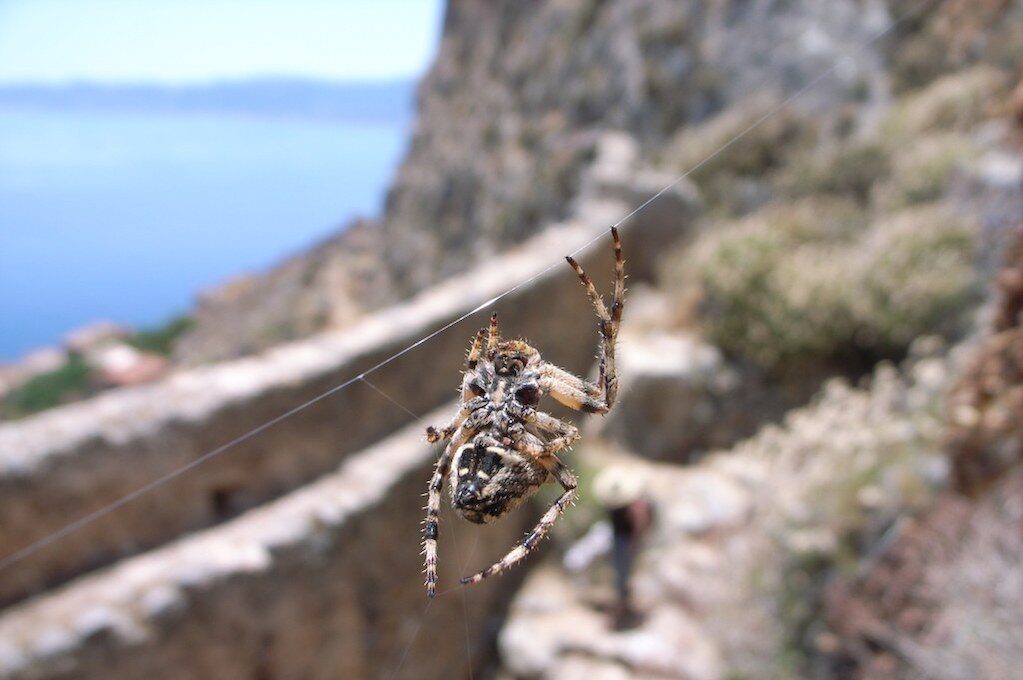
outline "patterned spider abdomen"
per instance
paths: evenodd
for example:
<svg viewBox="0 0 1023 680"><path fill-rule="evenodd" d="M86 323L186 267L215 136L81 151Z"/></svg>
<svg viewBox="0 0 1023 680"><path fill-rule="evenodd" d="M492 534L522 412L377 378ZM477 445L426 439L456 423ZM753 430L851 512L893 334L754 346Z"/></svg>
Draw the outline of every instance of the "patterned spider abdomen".
<svg viewBox="0 0 1023 680"><path fill-rule="evenodd" d="M548 472L531 456L521 454L510 448L495 444L492 437L480 435L458 449L450 474L451 503L453 507L460 516L473 523L487 524L516 508L535 493L548 477Z"/></svg>

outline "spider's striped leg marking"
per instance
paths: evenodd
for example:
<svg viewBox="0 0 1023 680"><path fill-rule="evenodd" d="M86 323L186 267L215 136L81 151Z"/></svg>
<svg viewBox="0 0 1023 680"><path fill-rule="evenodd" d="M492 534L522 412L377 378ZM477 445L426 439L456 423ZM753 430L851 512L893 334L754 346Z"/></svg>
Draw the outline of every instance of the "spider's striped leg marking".
<svg viewBox="0 0 1023 680"><path fill-rule="evenodd" d="M565 490L564 492L546 512L535 527L520 544L515 547L498 562L486 569L470 577L462 578L461 583L465 585L478 583L489 576L502 573L526 557L547 534L563 511L576 497L577 479L554 454L549 454L539 458L540 462L557 480Z"/></svg>
<svg viewBox="0 0 1023 680"><path fill-rule="evenodd" d="M614 404L618 389L618 382L615 363L615 344L621 320L624 303L624 261L622 254L620 237L615 227L611 231L614 246L615 258L615 274L611 310L609 311L587 274L571 255L566 259L580 279L599 319L599 329L601 338L598 386L602 398L598 399L587 389L588 383L570 375L553 376L549 388L555 398L569 406L588 412L606 413Z"/></svg>
<svg viewBox="0 0 1023 680"><path fill-rule="evenodd" d="M444 480L449 470L453 454L457 447L453 441L447 445L444 452L438 461L429 486L427 506L427 513L424 529L424 544L425 566L427 594L431 598L435 596L437 579L437 539L439 535L439 511Z"/></svg>
<svg viewBox="0 0 1023 680"><path fill-rule="evenodd" d="M491 422L491 414L485 409L477 408L471 412L458 429L457 434L450 440L438 462L428 490L427 513L424 529L424 548L427 594L432 598L436 592L437 574L437 540L439 533L439 512L444 478L448 474L454 453L466 442L475 435L478 430Z"/></svg>

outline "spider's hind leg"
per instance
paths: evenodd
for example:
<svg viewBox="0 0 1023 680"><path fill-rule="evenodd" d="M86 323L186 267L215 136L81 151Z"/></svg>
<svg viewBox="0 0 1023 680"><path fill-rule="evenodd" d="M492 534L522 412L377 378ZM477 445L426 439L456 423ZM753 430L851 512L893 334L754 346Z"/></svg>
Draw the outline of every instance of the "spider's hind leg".
<svg viewBox="0 0 1023 680"><path fill-rule="evenodd" d="M564 491L551 507L547 510L538 523L528 535L499 561L488 568L470 577L461 578L461 583L465 585L478 583L489 576L502 573L526 557L547 534L566 507L576 499L577 479L567 467L553 454L547 454L537 459L548 470L563 487Z"/></svg>
<svg viewBox="0 0 1023 680"><path fill-rule="evenodd" d="M429 486L426 510L427 514L424 529L423 553L425 558L426 585L429 598L435 595L437 579L437 540L439 533L439 513L444 480L450 470L452 460L463 445L476 434L479 429L489 423L490 413L477 408L464 418L457 431L448 443L437 464Z"/></svg>
<svg viewBox="0 0 1023 680"><path fill-rule="evenodd" d="M441 500L441 496L444 480L448 473L455 447L451 441L438 461L429 486L426 510L427 514L424 523L424 534L423 553L425 557L425 568L427 593L430 598L434 597L436 591L437 575L437 541L439 534L439 515Z"/></svg>

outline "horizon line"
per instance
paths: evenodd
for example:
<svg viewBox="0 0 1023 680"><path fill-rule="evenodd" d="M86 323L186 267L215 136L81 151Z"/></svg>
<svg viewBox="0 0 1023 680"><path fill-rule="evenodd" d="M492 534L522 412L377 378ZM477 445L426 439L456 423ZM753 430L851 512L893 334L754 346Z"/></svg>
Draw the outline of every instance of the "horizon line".
<svg viewBox="0 0 1023 680"><path fill-rule="evenodd" d="M111 88L156 87L164 89L184 89L258 82L301 82L313 84L346 85L379 85L404 83L420 80L424 74L416 74L373 77L356 76L341 78L336 78L305 74L267 73L248 74L235 77L222 77L206 80L183 80L179 81L157 80L111 80L80 78L61 80L0 80L0 89L23 87L60 89L85 86Z"/></svg>

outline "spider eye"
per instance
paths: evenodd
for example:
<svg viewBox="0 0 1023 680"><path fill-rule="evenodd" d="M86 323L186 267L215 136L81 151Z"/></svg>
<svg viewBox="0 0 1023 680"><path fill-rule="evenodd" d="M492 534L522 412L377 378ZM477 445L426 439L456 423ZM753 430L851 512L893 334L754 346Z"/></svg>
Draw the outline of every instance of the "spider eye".
<svg viewBox="0 0 1023 680"><path fill-rule="evenodd" d="M482 396L485 394L485 390L479 382L474 379L468 386L471 392L476 396Z"/></svg>
<svg viewBox="0 0 1023 680"><path fill-rule="evenodd" d="M516 400L522 404L531 406L536 404L539 402L540 394L538 387L534 385L526 385L518 389L515 394Z"/></svg>
<svg viewBox="0 0 1023 680"><path fill-rule="evenodd" d="M495 363L498 374L503 376L514 375L518 375L524 367L524 363L519 358L506 356L502 357L498 357Z"/></svg>

